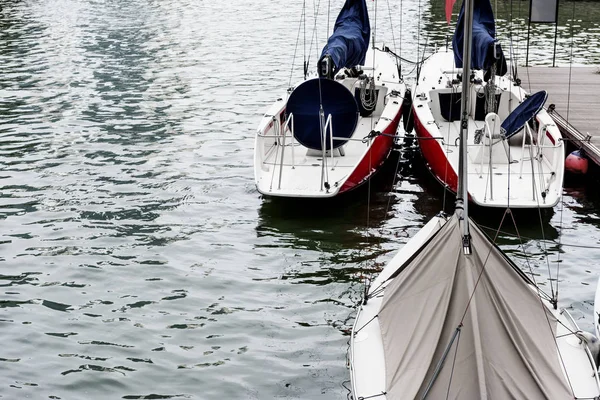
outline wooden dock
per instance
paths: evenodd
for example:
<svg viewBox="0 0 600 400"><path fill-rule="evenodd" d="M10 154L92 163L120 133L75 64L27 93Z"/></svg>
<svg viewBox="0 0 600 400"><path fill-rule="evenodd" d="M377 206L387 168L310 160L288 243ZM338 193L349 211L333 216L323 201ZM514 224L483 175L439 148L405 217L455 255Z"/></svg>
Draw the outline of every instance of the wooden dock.
<svg viewBox="0 0 600 400"><path fill-rule="evenodd" d="M600 166L600 67L577 67L519 67L518 75L522 82L521 87L530 92L535 92L543 89L548 92L548 100L545 106L567 139L571 141L575 147L582 148L593 162Z"/></svg>

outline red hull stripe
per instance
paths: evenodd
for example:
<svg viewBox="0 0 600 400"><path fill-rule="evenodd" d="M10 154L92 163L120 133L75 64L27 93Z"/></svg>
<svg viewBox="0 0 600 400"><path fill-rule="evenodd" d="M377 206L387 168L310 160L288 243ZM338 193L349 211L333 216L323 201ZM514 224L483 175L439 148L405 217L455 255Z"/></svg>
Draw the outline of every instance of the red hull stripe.
<svg viewBox="0 0 600 400"><path fill-rule="evenodd" d="M419 140L419 145L423 156L428 167L436 178L438 180L444 185L456 193L458 180L456 172L450 164L443 149L440 141L432 139L432 135L419 119L413 108L414 124L415 130L418 138L424 138L427 140Z"/></svg>
<svg viewBox="0 0 600 400"><path fill-rule="evenodd" d="M372 174L376 172L386 159L391 151L394 142L394 138L389 136L377 136L374 140L369 150L340 189L339 194L356 188L368 180ZM395 135L399 124L402 113L402 107L400 107L398 113L382 133L391 135Z"/></svg>

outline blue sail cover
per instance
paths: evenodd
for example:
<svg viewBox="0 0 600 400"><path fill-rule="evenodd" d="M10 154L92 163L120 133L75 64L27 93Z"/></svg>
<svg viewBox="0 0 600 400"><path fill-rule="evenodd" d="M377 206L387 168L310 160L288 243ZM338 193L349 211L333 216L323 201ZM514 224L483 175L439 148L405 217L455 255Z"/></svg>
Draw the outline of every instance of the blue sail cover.
<svg viewBox="0 0 600 400"><path fill-rule="evenodd" d="M344 5L337 18L333 32L322 51L321 58L328 54L331 58L335 66L334 71L336 72L340 69L346 67L351 67L364 64L366 52L368 48L370 36L370 26L366 2L365 0L346 0Z"/></svg>
<svg viewBox="0 0 600 400"><path fill-rule="evenodd" d="M303 82L292 92L287 102L286 111L287 115L293 114L293 134L299 143L310 149L319 150L323 149L322 143L320 109L322 104L325 121L331 114L332 122L333 138L350 138L354 132L358 122L358 107L354 95L344 86L339 82L329 79L315 78ZM331 149L329 129L326 129L324 141L326 151ZM348 140L336 139L332 141L334 149L343 145Z"/></svg>
<svg viewBox="0 0 600 400"><path fill-rule="evenodd" d="M503 133L506 138L510 138L522 129L524 125L536 115L542 108L547 99L547 92L543 90L532 95L516 107L503 122L501 125L501 133Z"/></svg>
<svg viewBox="0 0 600 400"><path fill-rule="evenodd" d="M497 59L494 55L495 31L495 23L491 5L489 0L474 0L473 23L473 32L471 68L479 70L487 70L496 63L497 69L496 74L501 76L507 72L507 67L505 59L499 44L497 46ZM452 44L453 48L456 68L463 68L463 56L462 56L464 40L464 1L457 22Z"/></svg>

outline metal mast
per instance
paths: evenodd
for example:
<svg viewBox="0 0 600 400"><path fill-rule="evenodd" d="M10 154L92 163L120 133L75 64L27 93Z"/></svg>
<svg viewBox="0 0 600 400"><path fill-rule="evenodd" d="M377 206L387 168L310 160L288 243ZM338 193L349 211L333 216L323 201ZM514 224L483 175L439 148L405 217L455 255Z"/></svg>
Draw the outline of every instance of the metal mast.
<svg viewBox="0 0 600 400"><path fill-rule="evenodd" d="M472 39L473 17L474 0L464 0L464 28L463 61L462 85L461 108L460 138L459 155L460 153L456 209L457 215L463 219L463 249L466 254L470 254L471 250L470 245L470 237L468 215L468 191L467 184L468 174L466 162L467 157L468 117L468 110L470 86Z"/></svg>

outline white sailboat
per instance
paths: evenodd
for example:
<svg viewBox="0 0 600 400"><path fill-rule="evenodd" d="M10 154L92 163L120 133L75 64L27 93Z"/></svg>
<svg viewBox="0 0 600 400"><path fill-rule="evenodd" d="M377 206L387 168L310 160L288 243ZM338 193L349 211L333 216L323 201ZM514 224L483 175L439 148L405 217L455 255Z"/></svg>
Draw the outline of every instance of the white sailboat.
<svg viewBox="0 0 600 400"><path fill-rule="evenodd" d="M600 395L600 386L595 359L588 346L590 334L582 334L566 310L557 310L555 299L546 296L479 228L468 216L468 144L463 139L472 127L467 122L467 112L463 115L457 150L461 154L458 172L456 213L449 217L437 215L409 241L370 285L357 313L350 340L350 364L353 399L597 399ZM468 43L465 47L465 74L469 76L471 51ZM463 83L462 112L468 107L468 82ZM473 13L473 0L465 0L465 17L468 21ZM471 38L471 25L466 23L465 38Z"/></svg>
<svg viewBox="0 0 600 400"><path fill-rule="evenodd" d="M334 30L323 50L318 66L318 77L307 79L289 89L286 95L276 101L267 111L259 124L255 141L254 167L256 187L261 194L269 196L307 198L320 198L333 197L354 189L366 182L381 166L391 152L400 119L405 86L401 79L396 60L387 49L369 46L370 24L365 0L347 0L337 19Z"/></svg>
<svg viewBox="0 0 600 400"><path fill-rule="evenodd" d="M596 340L591 347L593 347L591 352L595 355L597 363L600 363L600 340L597 339L600 338L600 279L599 279L596 290L594 302L594 318L595 336Z"/></svg>
<svg viewBox="0 0 600 400"><path fill-rule="evenodd" d="M469 200L482 207L539 208L552 208L557 204L562 193L564 169L565 149L560 131L543 107L546 98L545 93L537 93L534 99L509 76L505 76L507 68L501 47L495 40L495 26L490 2L478 2L474 22L476 39L472 61L475 69L468 72L463 68L461 48L462 36L462 10L459 17L453 41L454 51L440 50L424 62L413 91L413 113L416 133L424 160L436 179L452 192L456 193L459 158L458 145L461 117L461 98L465 93L469 98L466 110L469 133L466 139L467 149Z"/></svg>

